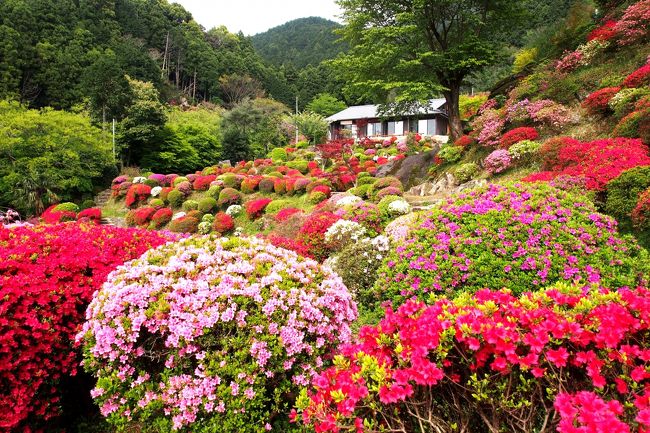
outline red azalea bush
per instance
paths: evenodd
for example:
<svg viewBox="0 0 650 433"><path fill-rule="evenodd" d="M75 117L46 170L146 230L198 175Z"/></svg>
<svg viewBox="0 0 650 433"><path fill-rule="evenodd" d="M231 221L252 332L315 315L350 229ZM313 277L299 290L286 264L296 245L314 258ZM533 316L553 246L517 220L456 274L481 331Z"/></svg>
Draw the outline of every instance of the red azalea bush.
<svg viewBox="0 0 650 433"><path fill-rule="evenodd" d="M86 221L93 222L97 224L101 223L102 216L102 212L100 208L89 208L81 211L77 216L77 221Z"/></svg>
<svg viewBox="0 0 650 433"><path fill-rule="evenodd" d="M157 211L157 209L153 207L143 207L133 211L133 221L135 225L141 227L149 225L152 218Z"/></svg>
<svg viewBox="0 0 650 433"><path fill-rule="evenodd" d="M209 189L211 183L216 180L217 176L215 175L207 175L205 176L198 176L195 181L194 179L193 185L193 189L197 191L205 191Z"/></svg>
<svg viewBox="0 0 650 433"><path fill-rule="evenodd" d="M165 243L171 237L160 233L106 226L65 224L50 226L25 226L8 229L0 227L0 325L0 431L40 431L46 421L48 430L53 428L52 419L60 414L60 381L63 377L76 375L79 367L80 353L73 349L74 336L84 319L85 308L108 274L124 262L138 257L148 249Z"/></svg>
<svg viewBox="0 0 650 433"><path fill-rule="evenodd" d="M245 207L248 218L252 220L259 218L264 212L269 203L271 203L272 199L266 198L259 198L261 199L252 200L246 203Z"/></svg>
<svg viewBox="0 0 650 433"><path fill-rule="evenodd" d="M603 115L610 111L609 102L621 89L620 87L607 87L598 90L592 93L582 102L582 106L591 114L596 115Z"/></svg>
<svg viewBox="0 0 650 433"><path fill-rule="evenodd" d="M630 74L625 79L623 83L623 87L630 88L639 88L650 85L650 62Z"/></svg>
<svg viewBox="0 0 650 433"><path fill-rule="evenodd" d="M295 208L284 208L278 212L275 217L276 222L283 222L287 221L290 217L294 215L302 212L302 210Z"/></svg>
<svg viewBox="0 0 650 433"><path fill-rule="evenodd" d="M273 189L276 194L284 194L286 191L286 184L284 179L282 179L278 178L274 180Z"/></svg>
<svg viewBox="0 0 650 433"><path fill-rule="evenodd" d="M328 198L330 197L331 193L331 189L329 186L325 185L317 185L319 186L314 187L311 192L318 192L322 193Z"/></svg>
<svg viewBox="0 0 650 433"><path fill-rule="evenodd" d="M282 248L293 251L302 256L308 258L314 258L310 253L310 248L301 242L300 241L282 236L275 235L271 235L265 239L276 247Z"/></svg>
<svg viewBox="0 0 650 433"><path fill-rule="evenodd" d="M132 184L128 190L126 195L125 204L128 207L133 207L138 206L142 202L146 201L151 195L151 187L145 184Z"/></svg>
<svg viewBox="0 0 650 433"><path fill-rule="evenodd" d="M156 211L151 218L151 222L152 228L159 229L166 225L166 224L170 222L173 216L173 211L169 208L163 208Z"/></svg>
<svg viewBox="0 0 650 433"><path fill-rule="evenodd" d="M571 139L564 139L563 144L558 150L556 163L548 169L549 173L544 174L542 178L551 179L560 176L583 177L587 180L587 188L593 190L603 190L607 182L617 177L624 171L635 167L650 165L649 148L639 139L622 138L617 138L596 140L592 142L582 142ZM535 174L522 179L527 182L539 180L539 175Z"/></svg>
<svg viewBox="0 0 650 433"><path fill-rule="evenodd" d="M190 215L186 215L179 218L173 219L169 224L169 229L171 232L178 233L192 234L197 232L199 223L199 218Z"/></svg>
<svg viewBox="0 0 650 433"><path fill-rule="evenodd" d="M260 180L258 184L259 190L260 192L269 194L274 192L275 180L274 178L268 177Z"/></svg>
<svg viewBox="0 0 650 433"><path fill-rule="evenodd" d="M41 216L41 218L45 223L50 224L57 224L63 222L70 221L74 221L78 215L74 212L65 210L59 211L54 210L59 204L54 204L46 209Z"/></svg>
<svg viewBox="0 0 650 433"><path fill-rule="evenodd" d="M578 144L580 142L570 137L552 137L544 142L540 147L539 154L542 161L542 168L545 170L550 170L554 167L558 166L560 163L558 159L560 149L564 147Z"/></svg>
<svg viewBox="0 0 650 433"><path fill-rule="evenodd" d="M224 212L220 212L215 215L215 218L212 226L214 231L223 235L228 233L234 230L235 225L232 217Z"/></svg>
<svg viewBox="0 0 650 433"><path fill-rule="evenodd" d="M509 149L512 145L525 140L529 140L533 141L537 139L539 135L536 129L531 127L520 127L511 130L507 132L501 137L500 142L500 147L504 149Z"/></svg>
<svg viewBox="0 0 650 433"><path fill-rule="evenodd" d="M434 300L430 306L410 300L396 310L387 307L385 318L375 327L361 328L358 343L342 346L332 366L313 379L311 387L303 391L298 401L301 420L319 432L433 431L498 432L502 431L550 433L556 429L561 433L596 432L647 432L650 427L650 354L647 344L650 334L650 291L646 286L612 292L602 287L589 290L559 284L542 291L517 298L507 291L482 290L474 295L451 300L444 298Z"/></svg>
<svg viewBox="0 0 650 433"><path fill-rule="evenodd" d="M463 135L454 142L454 145L462 147L467 147L471 146L476 143L475 139L472 137L468 135Z"/></svg>
<svg viewBox="0 0 650 433"><path fill-rule="evenodd" d="M321 261L327 258L330 252L329 248L325 240L325 233L330 226L340 219L340 217L330 212L321 212L310 215L303 224L299 231L297 240L308 248L309 254L318 260Z"/></svg>
<svg viewBox="0 0 650 433"><path fill-rule="evenodd" d="M617 22L613 20L608 20L602 25L591 31L587 38L587 42L594 40L607 41L612 39L616 36L616 32L614 28Z"/></svg>
<svg viewBox="0 0 650 433"><path fill-rule="evenodd" d="M646 230L650 232L650 189L649 189L639 195L639 199L634 210L632 211L631 216L632 221L635 227L640 231L644 231Z"/></svg>

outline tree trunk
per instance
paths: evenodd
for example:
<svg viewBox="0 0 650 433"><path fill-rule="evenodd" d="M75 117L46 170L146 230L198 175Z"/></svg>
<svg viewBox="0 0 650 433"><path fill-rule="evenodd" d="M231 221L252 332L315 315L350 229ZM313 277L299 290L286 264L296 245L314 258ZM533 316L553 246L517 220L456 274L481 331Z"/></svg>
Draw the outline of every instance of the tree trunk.
<svg viewBox="0 0 650 433"><path fill-rule="evenodd" d="M449 90L445 91L444 94L447 104L447 108L449 121L449 128L450 142L454 142L463 135L463 128L459 108L460 84L450 83L446 84L446 86Z"/></svg>

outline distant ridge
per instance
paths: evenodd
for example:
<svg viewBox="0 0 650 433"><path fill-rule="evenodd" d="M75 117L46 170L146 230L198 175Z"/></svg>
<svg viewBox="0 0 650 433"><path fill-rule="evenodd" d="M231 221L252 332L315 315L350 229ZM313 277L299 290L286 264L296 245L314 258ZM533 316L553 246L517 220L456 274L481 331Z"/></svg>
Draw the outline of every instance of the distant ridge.
<svg viewBox="0 0 650 433"><path fill-rule="evenodd" d="M252 36L252 43L259 55L269 63L276 66L289 65L299 69L311 65L316 66L324 60L333 58L346 49L345 43L338 42L339 36L334 34L334 30L341 27L339 23L319 17L308 17L290 21L282 25L272 28L265 32Z"/></svg>

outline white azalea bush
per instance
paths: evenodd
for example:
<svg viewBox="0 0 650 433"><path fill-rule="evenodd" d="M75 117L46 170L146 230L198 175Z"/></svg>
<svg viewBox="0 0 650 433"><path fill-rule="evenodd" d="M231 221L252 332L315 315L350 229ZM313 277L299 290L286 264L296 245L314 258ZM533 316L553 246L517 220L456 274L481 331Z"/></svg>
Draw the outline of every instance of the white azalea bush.
<svg viewBox="0 0 650 433"><path fill-rule="evenodd" d="M398 200L391 202L388 206L388 212L392 215L398 216L403 215L410 213L412 209L410 204L405 200Z"/></svg>
<svg viewBox="0 0 650 433"><path fill-rule="evenodd" d="M158 197L162 191L162 187L158 186L157 186L151 189L151 196L154 197Z"/></svg>
<svg viewBox="0 0 650 433"><path fill-rule="evenodd" d="M366 228L357 222L342 219L338 220L328 228L324 235L325 241L334 251L340 251L348 245L352 243L355 243L363 238L366 234Z"/></svg>
<svg viewBox="0 0 650 433"><path fill-rule="evenodd" d="M235 217L240 214L243 210L242 206L238 205L232 205L227 208L225 213L231 217Z"/></svg>
<svg viewBox="0 0 650 433"><path fill-rule="evenodd" d="M366 291L373 286L377 278L377 271L390 250L390 240L385 236L381 235L374 238L364 238L357 242L350 244L335 256L335 259L331 261L331 265L338 275L340 275L346 285L353 293L357 294Z"/></svg>
<svg viewBox="0 0 650 433"><path fill-rule="evenodd" d="M98 378L92 394L104 415L120 432L132 427L159 431L226 432L293 431L287 416L300 387L308 384L316 369L324 365L337 345L351 340L350 324L357 318L356 306L341 279L328 268L285 249L277 248L259 239L218 238L212 235L187 239L152 250L112 273L87 309L87 321L77 338L84 344L84 367Z"/></svg>

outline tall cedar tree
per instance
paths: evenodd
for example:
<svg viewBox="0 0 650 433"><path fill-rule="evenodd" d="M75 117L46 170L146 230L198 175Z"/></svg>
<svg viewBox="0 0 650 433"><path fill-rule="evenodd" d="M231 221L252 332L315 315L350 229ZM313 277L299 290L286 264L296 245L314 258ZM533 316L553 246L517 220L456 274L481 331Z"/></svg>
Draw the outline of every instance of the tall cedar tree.
<svg viewBox="0 0 650 433"><path fill-rule="evenodd" d="M362 94L369 99L380 99L387 103L401 103L413 101L424 101L442 93L447 101L452 139L462 136L462 126L459 110L459 98L461 86L468 75L496 62L504 44L499 36L502 30L510 29L520 21L520 2L509 0L338 0L346 25L341 34L350 44L351 48L348 54L336 60L336 64L349 82L348 91Z"/></svg>

